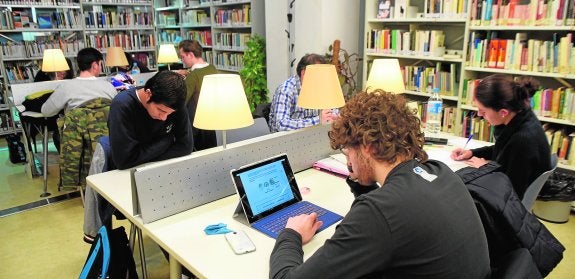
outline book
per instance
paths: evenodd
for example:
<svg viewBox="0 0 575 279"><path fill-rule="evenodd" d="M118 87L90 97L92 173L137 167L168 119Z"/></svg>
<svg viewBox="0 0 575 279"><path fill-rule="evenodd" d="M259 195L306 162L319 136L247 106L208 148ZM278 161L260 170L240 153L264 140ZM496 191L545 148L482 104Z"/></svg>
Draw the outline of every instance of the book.
<svg viewBox="0 0 575 279"><path fill-rule="evenodd" d="M386 19L391 17L392 7L392 1L390 0L379 0L377 12L377 18L380 19Z"/></svg>
<svg viewBox="0 0 575 279"><path fill-rule="evenodd" d="M38 24L38 28L43 29L48 29L53 28L52 21L52 17L50 13L38 13L37 18Z"/></svg>

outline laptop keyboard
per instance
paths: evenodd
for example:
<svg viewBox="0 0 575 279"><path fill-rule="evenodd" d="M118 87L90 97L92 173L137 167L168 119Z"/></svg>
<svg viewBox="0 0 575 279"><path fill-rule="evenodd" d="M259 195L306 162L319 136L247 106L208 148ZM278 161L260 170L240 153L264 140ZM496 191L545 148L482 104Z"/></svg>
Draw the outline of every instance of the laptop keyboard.
<svg viewBox="0 0 575 279"><path fill-rule="evenodd" d="M318 215L318 218L323 215L328 211L311 203L299 203L292 206L294 207L289 207L282 210L273 215L273 220L261 226L277 235L284 229L287 222L288 218L299 215L304 214L309 214L315 211Z"/></svg>

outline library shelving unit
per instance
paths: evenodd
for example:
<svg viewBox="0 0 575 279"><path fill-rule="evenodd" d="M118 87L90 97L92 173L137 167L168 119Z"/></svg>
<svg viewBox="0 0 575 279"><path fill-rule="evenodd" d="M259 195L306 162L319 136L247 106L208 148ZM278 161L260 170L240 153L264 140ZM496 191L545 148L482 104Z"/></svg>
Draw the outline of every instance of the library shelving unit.
<svg viewBox="0 0 575 279"><path fill-rule="evenodd" d="M461 73L465 57L465 33L467 22L467 14L465 6L457 6L461 1L450 1L450 6L446 5L440 9L435 7L428 7L428 1L411 1L411 7L408 8L408 1L395 1L396 6L383 6L384 1L374 0L367 0L365 10L363 73L363 84L365 84L373 60L380 58L397 58L401 65L406 85L406 95L408 99L416 101L422 115L425 110L426 102L434 88L439 88L439 93L444 101L444 124L441 131L452 133L456 131L457 123L456 119L461 81Z"/></svg>
<svg viewBox="0 0 575 279"><path fill-rule="evenodd" d="M4 1L0 2L0 45L1 49L0 62L0 71L2 78L2 91L4 104L0 104L0 115L3 122L0 135L22 131L14 110L8 104L10 94L9 88L11 84L32 82L35 74L38 70L42 57L43 50L47 48L61 48L67 57L74 57L79 50L84 47L81 7L78 0L63 0L23 1L16 0L8 2Z"/></svg>
<svg viewBox="0 0 575 279"><path fill-rule="evenodd" d="M243 54L246 42L252 34L264 35L264 0L223 0L219 1L205 0L196 1L192 0L164 0L155 2L157 40L159 44L175 44L184 39L196 39L204 49L203 57L208 63L213 64L219 71L237 72L243 67Z"/></svg>
<svg viewBox="0 0 575 279"><path fill-rule="evenodd" d="M531 105L545 129L551 146L551 152L559 154L559 168L575 171L575 114L575 92L573 88L575 81L575 51L572 44L572 34L575 29L574 1L563 1L570 4L562 12L556 12L558 8L550 4L558 1L532 1L527 3L517 4L513 7L494 4L490 7L492 12L487 16L486 8L478 7L477 11L470 14L468 30L468 52L462 75L464 83L460 100L462 131L465 135L471 133L477 134L478 139L487 140L492 139L491 127L483 120L473 117L476 110L471 98L477 81L486 76L497 73L512 76L517 79L530 76L540 82L541 88L531 100ZM471 6L471 10L477 7Z"/></svg>
<svg viewBox="0 0 575 279"><path fill-rule="evenodd" d="M156 69L156 57L155 59L156 48L154 28L154 13L152 0L81 0L84 23L84 33L86 45L92 46L98 49L105 55L108 47L118 46L123 48L125 52L130 54L135 59L152 69Z"/></svg>

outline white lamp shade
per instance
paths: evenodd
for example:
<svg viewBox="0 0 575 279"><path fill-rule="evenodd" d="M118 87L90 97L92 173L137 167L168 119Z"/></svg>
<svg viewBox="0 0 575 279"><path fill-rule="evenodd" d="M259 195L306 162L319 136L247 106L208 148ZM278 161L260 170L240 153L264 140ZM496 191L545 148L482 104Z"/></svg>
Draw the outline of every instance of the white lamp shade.
<svg viewBox="0 0 575 279"><path fill-rule="evenodd" d="M214 74L204 76L193 124L197 128L209 130L225 130L245 127L253 124L254 122L239 74Z"/></svg>
<svg viewBox="0 0 575 279"><path fill-rule="evenodd" d="M175 48L173 45L169 44L163 44L165 45L160 45L158 56L158 63L175 63L179 62L179 58Z"/></svg>
<svg viewBox="0 0 575 279"><path fill-rule="evenodd" d="M107 67L125 66L129 65L128 61L125 55L124 50L120 47L108 47L106 53L106 59L105 63Z"/></svg>
<svg viewBox="0 0 575 279"><path fill-rule="evenodd" d="M302 87L297 102L297 106L309 109L327 109L338 108L344 106L345 102L337 74L335 66L331 64L315 64L306 66L304 77L303 75Z"/></svg>
<svg viewBox="0 0 575 279"><path fill-rule="evenodd" d="M377 89L381 89L387 92L396 93L405 93L405 86L400 67L398 59L375 59L372 64L368 79L365 86L371 90Z"/></svg>
<svg viewBox="0 0 575 279"><path fill-rule="evenodd" d="M65 71L69 70L69 66L61 49L45 49L43 53L42 67L42 71L47 72L54 72Z"/></svg>

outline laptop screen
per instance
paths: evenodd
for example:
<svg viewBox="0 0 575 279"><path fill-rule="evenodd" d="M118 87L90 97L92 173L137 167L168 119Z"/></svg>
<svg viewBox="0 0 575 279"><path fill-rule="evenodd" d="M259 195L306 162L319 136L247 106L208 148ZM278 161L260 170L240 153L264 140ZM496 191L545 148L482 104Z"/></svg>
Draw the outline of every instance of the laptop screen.
<svg viewBox="0 0 575 279"><path fill-rule="evenodd" d="M302 199L293 173L286 154L283 154L278 156L255 163L232 171L231 174L242 203L245 212L250 223L254 222L292 204L296 203Z"/></svg>

